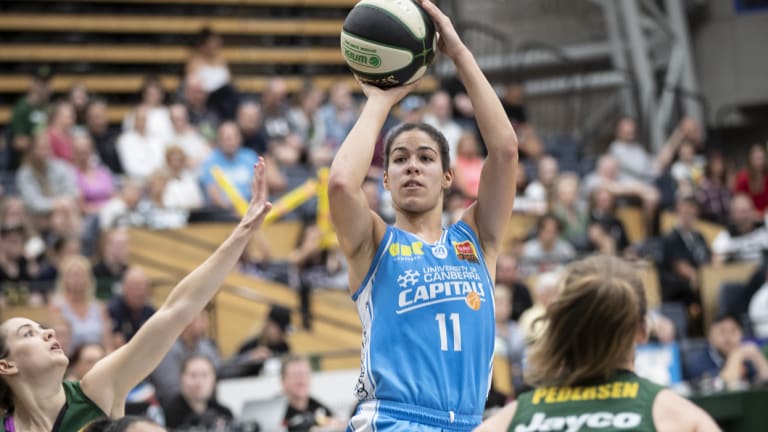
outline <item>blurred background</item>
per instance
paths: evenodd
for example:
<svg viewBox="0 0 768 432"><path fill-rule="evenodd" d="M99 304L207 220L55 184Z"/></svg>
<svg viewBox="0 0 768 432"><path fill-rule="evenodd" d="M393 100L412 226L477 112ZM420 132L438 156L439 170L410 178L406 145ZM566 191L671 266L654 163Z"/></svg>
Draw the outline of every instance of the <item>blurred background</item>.
<svg viewBox="0 0 768 432"><path fill-rule="evenodd" d="M189 326L159 368L131 394L128 412L147 415L174 430L342 430L356 403L352 390L359 374L360 323L347 291L346 265L329 224L323 174L354 122L364 100L339 51L339 32L354 0L4 0L0 2L0 302L2 318L24 315L54 327L73 361L69 378L79 379L100 357L128 341L183 276L204 260L235 225L238 199L248 199L251 167L258 155L268 159L270 195L279 205L206 312ZM437 2L450 17L495 87L519 137L521 162L515 207L497 269L497 356L489 414L524 390L525 350L541 331L534 323L554 296L558 268L589 253L614 253L634 262L646 282L653 340L637 352L638 373L675 389L708 410L727 431L761 431L760 409L768 404L768 294L767 275L768 139L768 0L444 0ZM485 151L473 118L473 109L450 64L438 60L418 88L392 114L383 132L402 121L431 123L447 136L457 180L445 199L444 222L450 225L475 197ZM370 206L391 222L395 212L381 183L382 159L376 157L364 185ZM745 366L736 374L721 371L730 356L742 356Z"/></svg>

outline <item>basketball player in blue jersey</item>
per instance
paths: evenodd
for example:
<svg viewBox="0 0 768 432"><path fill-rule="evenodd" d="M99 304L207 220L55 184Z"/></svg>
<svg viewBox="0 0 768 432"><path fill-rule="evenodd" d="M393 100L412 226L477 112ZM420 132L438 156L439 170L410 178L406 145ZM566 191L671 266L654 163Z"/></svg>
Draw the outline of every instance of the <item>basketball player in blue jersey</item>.
<svg viewBox="0 0 768 432"><path fill-rule="evenodd" d="M452 184L448 145L440 132L424 124L402 124L390 132L385 141L384 185L391 193L396 215L394 226L389 226L369 208L361 187L373 157L375 142L389 112L415 85L384 90L363 85L367 100L359 119L340 148L332 164L329 182L331 214L341 246L349 262L350 292L358 310L363 329L361 372L356 387L356 395L361 401L347 429L351 431L465 431L479 425L490 384L494 338L493 286L495 264L515 196L515 179L518 157L516 136L496 94L446 16L428 0L420 2L440 31L439 49L452 60L472 102L488 156L482 171L477 201L467 209L460 221L446 228L441 225L443 194Z"/></svg>

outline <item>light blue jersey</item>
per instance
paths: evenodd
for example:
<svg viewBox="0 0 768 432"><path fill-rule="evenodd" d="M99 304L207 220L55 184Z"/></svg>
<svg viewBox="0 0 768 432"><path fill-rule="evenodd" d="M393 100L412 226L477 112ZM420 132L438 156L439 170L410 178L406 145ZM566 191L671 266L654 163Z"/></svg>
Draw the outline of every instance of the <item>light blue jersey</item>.
<svg viewBox="0 0 768 432"><path fill-rule="evenodd" d="M356 303L363 329L363 341L360 376L356 388L356 395L362 402L358 413L365 414L372 426L358 428L362 430L398 430L397 426L376 428L376 417L430 424L438 429L470 430L480 422L490 385L495 331L493 287L476 235L467 223L459 222L444 230L440 240L432 245L415 235L389 225L361 287L351 296ZM357 430L354 417L349 429Z"/></svg>

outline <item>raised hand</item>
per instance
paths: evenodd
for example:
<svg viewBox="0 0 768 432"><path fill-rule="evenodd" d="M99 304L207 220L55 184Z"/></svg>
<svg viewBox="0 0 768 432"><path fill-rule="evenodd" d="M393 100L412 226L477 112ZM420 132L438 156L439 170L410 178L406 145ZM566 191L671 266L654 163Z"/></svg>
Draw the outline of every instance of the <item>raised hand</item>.
<svg viewBox="0 0 768 432"><path fill-rule="evenodd" d="M272 207L272 203L267 200L268 196L268 191L265 170L265 162L263 157L259 157L259 161L254 166L254 174L251 186L252 191L252 196L247 210L241 221L242 225L251 230L255 230L259 228L265 217Z"/></svg>
<svg viewBox="0 0 768 432"><path fill-rule="evenodd" d="M466 46L462 42L449 17L444 14L431 0L419 0L420 4L431 18L435 25L439 35L438 44L438 49L453 60L466 50Z"/></svg>
<svg viewBox="0 0 768 432"><path fill-rule="evenodd" d="M358 82L362 89L366 97L370 100L374 100L381 101L387 104L390 108L394 106L418 86L420 79L410 84L398 86L386 89L383 89L363 82L358 78Z"/></svg>

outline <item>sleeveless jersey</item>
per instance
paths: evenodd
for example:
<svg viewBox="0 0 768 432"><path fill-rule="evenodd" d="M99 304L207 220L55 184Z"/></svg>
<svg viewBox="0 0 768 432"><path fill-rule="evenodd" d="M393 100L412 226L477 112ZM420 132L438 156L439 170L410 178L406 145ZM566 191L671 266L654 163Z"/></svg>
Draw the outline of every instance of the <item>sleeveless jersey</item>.
<svg viewBox="0 0 768 432"><path fill-rule="evenodd" d="M356 388L356 396L360 400L388 401L410 406L416 411L422 407L448 414L477 416L482 414L490 386L495 332L493 287L475 232L465 223L461 221L445 229L440 239L436 244L429 244L414 234L389 226L379 246L370 268L361 286L352 296L362 323L363 339L360 374Z"/></svg>
<svg viewBox="0 0 768 432"><path fill-rule="evenodd" d="M618 372L609 380L591 385L568 387L542 387L520 395L516 411L507 432L567 431L576 432L655 431L652 413L654 399L664 387L639 377L631 371L622 370Z"/></svg>
<svg viewBox="0 0 768 432"><path fill-rule="evenodd" d="M92 401L82 392L79 382L73 381L65 381L63 384L66 397L66 404L60 413L57 419L52 432L77 432L84 428L91 422L97 419L106 417L105 413ZM0 417L0 432L8 432L5 427L6 421L6 417ZM16 432L23 432L17 429Z"/></svg>

